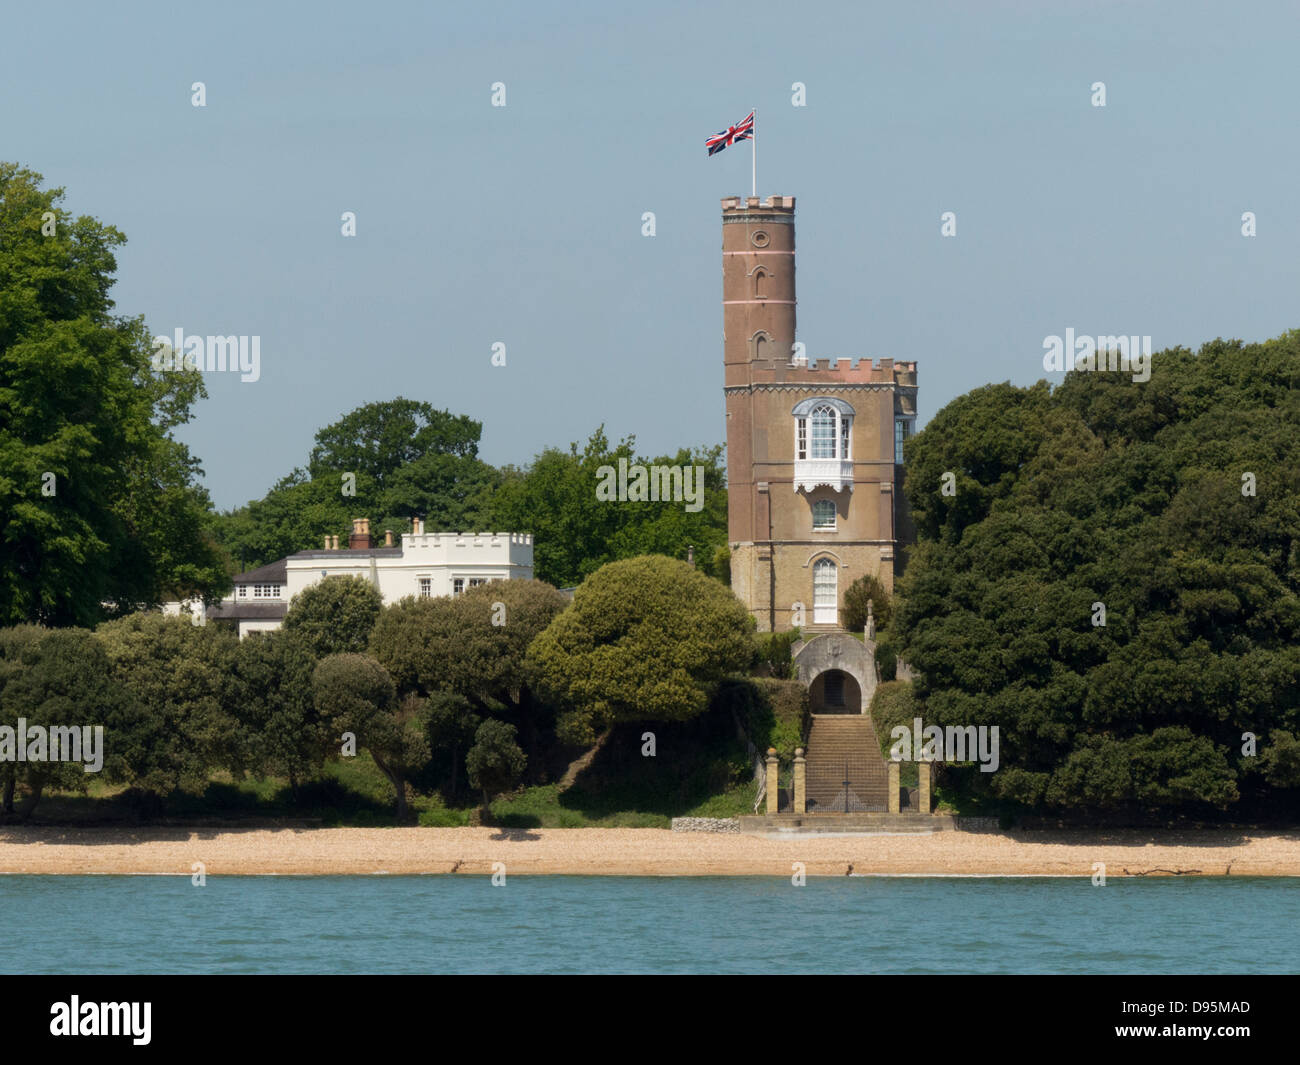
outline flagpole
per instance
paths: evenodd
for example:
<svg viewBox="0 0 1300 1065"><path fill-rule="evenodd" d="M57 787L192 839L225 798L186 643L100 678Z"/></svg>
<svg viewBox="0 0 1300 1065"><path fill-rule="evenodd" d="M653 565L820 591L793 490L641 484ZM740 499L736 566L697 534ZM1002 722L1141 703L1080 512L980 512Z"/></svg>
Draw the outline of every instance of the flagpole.
<svg viewBox="0 0 1300 1065"><path fill-rule="evenodd" d="M756 184L756 109L754 109L754 120L751 126L752 175L752 188L751 197L757 197Z"/></svg>

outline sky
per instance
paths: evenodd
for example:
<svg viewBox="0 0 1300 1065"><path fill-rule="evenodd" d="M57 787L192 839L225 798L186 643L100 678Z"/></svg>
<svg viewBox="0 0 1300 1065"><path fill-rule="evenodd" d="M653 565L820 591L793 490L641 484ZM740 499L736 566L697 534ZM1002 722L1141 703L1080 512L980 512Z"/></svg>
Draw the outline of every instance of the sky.
<svg viewBox="0 0 1300 1065"><path fill-rule="evenodd" d="M65 208L117 226L129 240L118 256L117 313L144 316L151 332L260 336L261 378L206 374L209 395L178 434L201 461L212 501L223 510L256 498L307 458L315 431L360 404L405 396L481 420L486 462L524 464L545 447L584 441L598 425L650 456L723 441L720 198L751 191L747 144L707 157L704 138L757 109L758 194L797 197L798 335L810 356L916 360L920 425L955 397L989 382L1060 381L1041 362L1049 335L1150 335L1155 349L1232 337L1257 342L1300 325L1300 63L1300 4L1252 2L707 3L701 2L279 3L131 3L10 6L0 36L0 152L66 190ZM941 235L943 212L956 213L956 236ZM204 82L206 107L192 106L192 83ZM1241 235L1245 211L1256 214L1256 236ZM356 236L341 234L346 211L356 214ZM655 213L655 236L642 236L644 212ZM505 107L492 106L493 84L505 84ZM1105 107L1094 106L1094 82L1105 83Z"/></svg>

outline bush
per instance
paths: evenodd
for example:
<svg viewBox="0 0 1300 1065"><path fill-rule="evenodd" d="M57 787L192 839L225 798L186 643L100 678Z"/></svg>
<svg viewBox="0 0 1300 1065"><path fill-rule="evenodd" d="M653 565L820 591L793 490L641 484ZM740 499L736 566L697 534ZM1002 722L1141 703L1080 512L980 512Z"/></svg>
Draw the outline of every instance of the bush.
<svg viewBox="0 0 1300 1065"><path fill-rule="evenodd" d="M878 686L872 700L870 711L873 725L884 756L888 760L892 742L890 738L891 729L904 724L910 730L916 717L923 717L920 704L916 698L911 681L889 681Z"/></svg>
<svg viewBox="0 0 1300 1065"><path fill-rule="evenodd" d="M893 614L892 598L879 579L869 574L856 579L846 590L844 599L843 624L851 632L860 633L866 625L869 599L872 603L877 631L887 628Z"/></svg>
<svg viewBox="0 0 1300 1065"><path fill-rule="evenodd" d="M755 669L775 678L794 679L795 669L792 653L792 647L800 638L799 630L795 629L787 632L759 633L755 635L756 661Z"/></svg>
<svg viewBox="0 0 1300 1065"><path fill-rule="evenodd" d="M475 734L474 746L469 750L466 761L467 774L471 785L483 792L483 807L488 807L492 796L509 790L519 781L526 767L526 756L516 742L516 730L514 726L497 720L487 720L480 725Z"/></svg>
<svg viewBox="0 0 1300 1065"><path fill-rule="evenodd" d="M793 759L795 749L804 745L809 723L808 692L799 681L774 678L747 678L723 681L713 701L714 709L733 713L751 742L762 752L774 747L781 761L787 763Z"/></svg>
<svg viewBox="0 0 1300 1065"><path fill-rule="evenodd" d="M305 589L293 598L283 623L283 629L300 634L317 659L333 654L365 652L383 603L381 592L367 579L360 576L330 576Z"/></svg>

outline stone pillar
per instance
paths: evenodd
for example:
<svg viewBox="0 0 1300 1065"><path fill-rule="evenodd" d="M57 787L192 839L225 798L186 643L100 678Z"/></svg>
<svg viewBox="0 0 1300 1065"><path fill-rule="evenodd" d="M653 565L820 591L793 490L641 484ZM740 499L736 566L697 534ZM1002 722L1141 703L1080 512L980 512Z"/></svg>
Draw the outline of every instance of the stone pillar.
<svg viewBox="0 0 1300 1065"><path fill-rule="evenodd" d="M888 812L892 814L900 814L900 763L891 759L888 763Z"/></svg>
<svg viewBox="0 0 1300 1065"><path fill-rule="evenodd" d="M931 763L921 760L918 764L918 804L920 812L924 814L931 814Z"/></svg>
<svg viewBox="0 0 1300 1065"><path fill-rule="evenodd" d="M779 813L778 761L775 748L769 748L767 753L766 766L766 813L770 815Z"/></svg>
<svg viewBox="0 0 1300 1065"><path fill-rule="evenodd" d="M806 812L806 762L803 748L796 748L793 767L793 813L802 814Z"/></svg>

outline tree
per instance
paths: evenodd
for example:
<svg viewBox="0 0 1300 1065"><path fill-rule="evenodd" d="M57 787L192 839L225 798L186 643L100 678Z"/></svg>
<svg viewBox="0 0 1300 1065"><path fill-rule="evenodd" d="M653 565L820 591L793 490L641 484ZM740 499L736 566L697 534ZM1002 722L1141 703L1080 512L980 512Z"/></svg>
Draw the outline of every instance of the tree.
<svg viewBox="0 0 1300 1065"><path fill-rule="evenodd" d="M845 592L843 621L846 629L861 633L865 628L868 612L868 601L871 605L878 631L887 628L892 618L892 598L880 580L874 574L865 574L851 583Z"/></svg>
<svg viewBox="0 0 1300 1065"><path fill-rule="evenodd" d="M408 777L428 762L430 756L425 702L414 695L398 699L392 678L380 663L366 655L344 653L331 655L317 664L312 681L317 706L332 722L337 733L352 732L358 744L368 750L375 764L394 787L397 819L401 823L408 819L406 784Z"/></svg>
<svg viewBox="0 0 1300 1065"><path fill-rule="evenodd" d="M482 712L522 705L529 676L526 661L528 646L568 604L568 599L547 583L533 580L507 580L474 587L457 597L407 598L386 608L375 625L369 651L390 670L400 690L429 694L440 691L460 694Z"/></svg>
<svg viewBox="0 0 1300 1065"><path fill-rule="evenodd" d="M283 623L284 630L300 635L316 658L323 658L331 654L348 652L359 653L366 649L376 621L383 607L382 594L367 578L359 576L333 576L322 579L293 597Z"/></svg>
<svg viewBox="0 0 1300 1065"><path fill-rule="evenodd" d="M383 489L388 476L428 455L476 456L482 425L469 417L435 409L431 404L398 397L388 402L365 404L317 432L310 458L311 476L348 471L368 475Z"/></svg>
<svg viewBox="0 0 1300 1065"><path fill-rule="evenodd" d="M41 189L41 175L0 162L0 512L5 513L5 534L0 543L0 624L34 620L51 626L86 625L175 597L218 598L229 586L220 554L203 530L210 503L198 480L202 470L171 431L191 418L191 405L206 394L198 370L156 371L151 340L142 320L116 316L107 293L115 280L114 250L126 241L120 232L85 215L75 219L60 206L63 189Z"/></svg>
<svg viewBox="0 0 1300 1065"><path fill-rule="evenodd" d="M283 630L250 633L235 648L226 694L230 716L239 722L241 734L246 737L248 749L244 758L251 769L263 775L287 776L293 798L298 799L300 782L317 772L335 746L333 722L317 711L311 682L317 661L307 640L297 632Z"/></svg>
<svg viewBox="0 0 1300 1065"><path fill-rule="evenodd" d="M210 518L212 534L233 559L250 568L261 566L302 550L320 547L325 534L345 535L351 530L351 518L367 513L378 493L373 480L363 473L355 480L356 497L342 496L343 481L339 475L325 475L313 480L302 469L296 469L276 483L264 498Z"/></svg>
<svg viewBox="0 0 1300 1065"><path fill-rule="evenodd" d="M527 761L524 752L515 742L516 730L511 724L489 719L480 725L475 735L475 741L466 758L467 773L472 786L482 791L484 812L488 809L492 795L507 791L515 785L523 774Z"/></svg>
<svg viewBox="0 0 1300 1065"><path fill-rule="evenodd" d="M227 707L227 688L238 640L232 631L221 625L194 625L189 619L150 614L136 614L100 625L96 633L106 652L108 673L122 687L133 726L115 737L115 748L123 757L128 782L159 800L174 789L198 795L206 790L211 772L216 768L243 769L248 757L247 739Z"/></svg>
<svg viewBox="0 0 1300 1065"><path fill-rule="evenodd" d="M401 398L360 406L317 433L308 464L284 476L263 498L210 518L211 532L232 558L252 568L319 545L324 534L347 535L352 517L369 516L374 530L408 531L410 517L421 516L429 530L484 530L492 522L492 497L502 479L498 471L476 457L481 424L462 415L437 410L429 404Z"/></svg>
<svg viewBox="0 0 1300 1065"><path fill-rule="evenodd" d="M4 705L4 690L9 681L21 673L23 668L22 655L25 650L51 631L41 626L27 624L0 628L0 710ZM0 787L2 794L0 801L0 812L7 815L14 813L14 798L17 779L17 764L13 762L0 762Z"/></svg>
<svg viewBox="0 0 1300 1065"><path fill-rule="evenodd" d="M458 771L462 753L471 745L482 719L474 712L469 700L463 696L449 692L436 692L429 696L427 703L429 738L432 750L446 755L446 767L449 778L448 795L453 796L457 795Z"/></svg>
<svg viewBox="0 0 1300 1065"><path fill-rule="evenodd" d="M727 541L727 501L721 447L678 451L676 455L653 458L636 457L634 437L628 437L612 448L602 426L593 433L580 453L577 443L571 443L567 452L552 448L542 452L525 472L508 468L494 502L496 527L535 534L535 571L538 578L559 586L574 586L607 562L656 552L684 560L692 546L700 569L724 580L730 580L716 567L718 549ZM604 469L618 470L620 461L632 466L698 466L704 470L702 492L696 500L701 509L686 510L689 500L627 501L601 499L597 493Z"/></svg>
<svg viewBox="0 0 1300 1065"><path fill-rule="evenodd" d="M36 748L29 739L23 761L11 761L8 766L15 780L26 786L27 796L18 817L28 820L47 787L85 791L92 773L104 772L109 780L122 778L122 733L129 726L121 691L110 675L103 647L87 629L53 630L33 640L27 632L9 644L22 643L20 669L8 673L0 706L0 724L7 727L15 744L43 729ZM54 739L56 732L67 734L75 746L69 753L81 755L81 761L55 760ZM17 750L3 751L7 759L17 758Z"/></svg>
<svg viewBox="0 0 1300 1065"><path fill-rule="evenodd" d="M726 675L746 669L754 659L754 619L729 589L686 564L661 556L647 556L606 564L577 588L572 605L553 620L531 645L528 661L541 691L564 706L557 731L565 742L588 744L616 721L687 720L704 711L714 685Z"/></svg>
<svg viewBox="0 0 1300 1065"><path fill-rule="evenodd" d="M1071 372L1059 388L989 386L952 401L910 444L905 490L922 537L899 588L893 627L919 673L915 690L928 720L944 726L999 725L1002 769L964 778L970 793L1036 806L1116 811L1223 809L1245 795L1274 807L1291 783L1281 734L1297 735L1300 716L1300 331L1260 344L1215 340L1195 354L1181 349L1156 353L1148 382L1110 371ZM1269 760L1242 755L1244 732L1280 740ZM956 495L943 493L944 472L953 473Z"/></svg>

